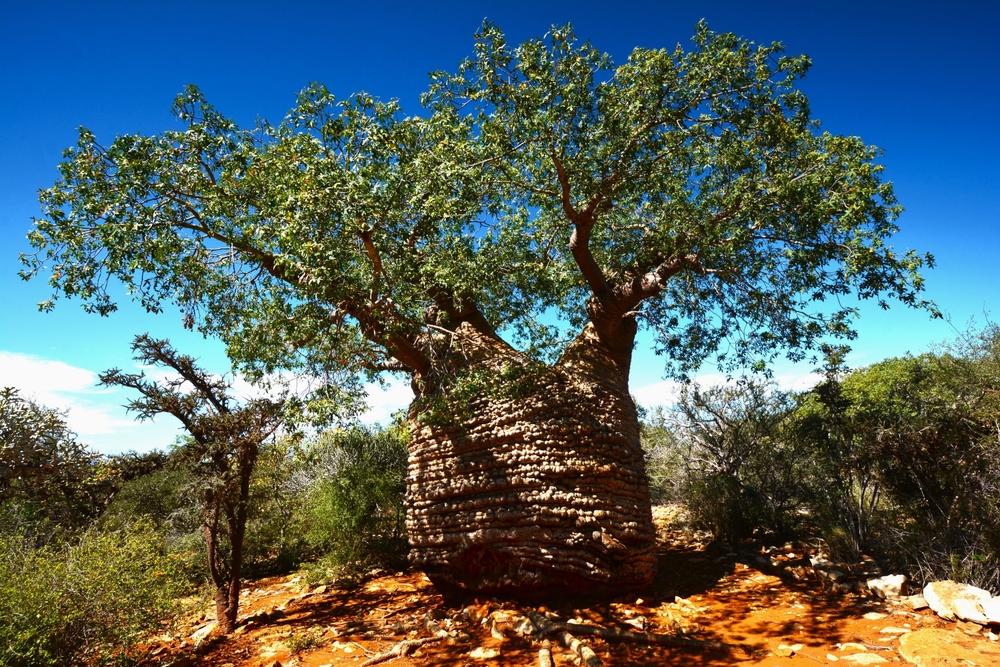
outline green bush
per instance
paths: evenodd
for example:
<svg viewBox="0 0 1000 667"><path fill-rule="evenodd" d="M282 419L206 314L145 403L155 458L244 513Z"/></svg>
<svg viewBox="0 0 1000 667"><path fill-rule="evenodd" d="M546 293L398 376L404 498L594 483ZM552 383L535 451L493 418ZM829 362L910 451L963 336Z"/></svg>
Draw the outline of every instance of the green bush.
<svg viewBox="0 0 1000 667"><path fill-rule="evenodd" d="M21 536L0 535L0 654L0 664L12 667L35 667L70 664L128 664L134 660L138 643L171 615L183 582L175 563L167 556L162 536L146 521L118 531L87 530L71 543L32 549Z"/></svg>
<svg viewBox="0 0 1000 667"><path fill-rule="evenodd" d="M671 429L667 417L662 408L656 407L650 415L642 414L643 420L640 424L640 436L645 458L646 471L649 482L651 500L656 504L678 500L680 496L680 488L684 481L689 452L685 451L684 446Z"/></svg>
<svg viewBox="0 0 1000 667"><path fill-rule="evenodd" d="M308 553L308 547L303 531L301 513L306 494L296 477L304 471L297 470L297 462L293 455L295 448L291 442L279 441L278 443L262 445L251 481L247 530L244 546L244 577L253 578L292 571Z"/></svg>
<svg viewBox="0 0 1000 667"><path fill-rule="evenodd" d="M670 419L678 451L684 452L685 466L680 477L674 484L678 498L688 506L694 525L712 531L716 537L731 541L749 537L760 531L787 537L797 530L795 514L801 502L801 456L797 450L783 442L784 425L792 408L789 396L770 385L758 382L742 382L703 389L694 384L684 389Z"/></svg>
<svg viewBox="0 0 1000 667"><path fill-rule="evenodd" d="M303 516L306 538L313 547L326 553L319 566L339 573L357 573L373 567L394 567L404 563L407 549L403 503L407 457L406 434L400 429L373 430L360 428L330 432L321 437L308 452L307 459L315 477L307 494Z"/></svg>
<svg viewBox="0 0 1000 667"><path fill-rule="evenodd" d="M280 442L262 444L251 480L242 573L245 578L254 578L291 571L300 564L306 544L302 531L300 513L305 493L301 486L292 483L292 475L306 471L297 470L290 443ZM169 549L184 565L184 569L193 584L205 583L207 568L207 556L201 528L201 509L197 495L191 492L196 481L190 470L174 461L168 461L161 469L131 480L123 485L102 517L101 526L109 528L119 528L138 519L151 521L165 533Z"/></svg>

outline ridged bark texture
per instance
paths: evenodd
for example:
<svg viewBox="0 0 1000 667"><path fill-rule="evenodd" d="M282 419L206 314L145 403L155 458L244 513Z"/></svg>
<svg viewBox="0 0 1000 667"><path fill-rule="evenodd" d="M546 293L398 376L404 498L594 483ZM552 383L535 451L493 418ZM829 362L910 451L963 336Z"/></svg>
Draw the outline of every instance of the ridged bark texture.
<svg viewBox="0 0 1000 667"><path fill-rule="evenodd" d="M532 389L516 398L480 397L471 400L459 423L445 427L420 425L415 422L409 457L407 501L407 523L413 563L424 570L443 594L454 596L472 593L509 595L523 599L562 597L609 598L650 586L655 571L654 532L636 410L625 378L589 325L554 366L543 373ZM505 365L525 363L522 356L502 341L480 335L464 324L455 335L470 366L500 371Z"/></svg>

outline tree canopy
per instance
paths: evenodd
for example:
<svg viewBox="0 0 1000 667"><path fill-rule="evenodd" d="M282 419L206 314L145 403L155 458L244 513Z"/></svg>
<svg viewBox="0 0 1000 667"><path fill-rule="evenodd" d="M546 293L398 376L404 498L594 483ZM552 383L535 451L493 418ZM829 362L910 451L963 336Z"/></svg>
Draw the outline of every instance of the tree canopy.
<svg viewBox="0 0 1000 667"><path fill-rule="evenodd" d="M24 256L26 279L49 267L55 295L78 296L88 310L107 315L116 307L107 287L116 278L150 311L170 301L184 310L186 323L225 340L232 359L258 375L286 367L319 375L404 370L429 378L436 368L428 332L466 323L487 334L498 332L541 358L560 348L553 312L576 327L589 321L627 366L637 325L649 326L671 372L682 375L708 359L727 369L769 360L782 349L796 359L826 336L852 337L853 309L837 300L846 294L925 307L919 270L934 260L889 246L900 209L878 161L880 151L857 138L823 132L797 85L811 64L806 56L786 56L780 43L761 46L698 24L691 49L635 49L621 66L564 26L518 46L508 45L501 31L487 22L476 36L475 53L454 71L433 73L422 116L405 115L399 104L360 93L340 100L320 84L308 85L282 123L240 128L190 87L174 102L181 128L153 136L121 135L105 146L84 128L77 146L66 151L59 181L41 195L44 213L29 236L35 252Z"/></svg>

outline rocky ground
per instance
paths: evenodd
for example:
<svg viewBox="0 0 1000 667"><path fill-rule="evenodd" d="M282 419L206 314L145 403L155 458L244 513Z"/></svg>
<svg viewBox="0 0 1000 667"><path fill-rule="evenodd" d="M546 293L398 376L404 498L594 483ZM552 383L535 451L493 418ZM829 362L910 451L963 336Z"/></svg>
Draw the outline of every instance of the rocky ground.
<svg viewBox="0 0 1000 667"><path fill-rule="evenodd" d="M999 626L940 618L917 597L888 602L873 595L865 583L873 574L868 563L849 565L828 563L812 546L797 543L774 547L709 544L681 526L676 508L660 507L655 514L661 533L658 578L651 595L581 608L569 606L529 607L486 599L466 601L463 606L447 607L428 580L418 572L384 573L350 590L326 585L310 589L297 577L274 578L250 583L241 602L240 628L229 637L214 637L210 606L193 610L171 634L158 636L150 645L147 665L201 665L220 667L360 666L380 663L391 650L403 654L381 664L404 666L461 666L538 665L543 642L547 642L555 665L755 665L831 665L917 664L926 667L969 665L1000 667ZM550 629L544 640L534 634L540 629Z"/></svg>

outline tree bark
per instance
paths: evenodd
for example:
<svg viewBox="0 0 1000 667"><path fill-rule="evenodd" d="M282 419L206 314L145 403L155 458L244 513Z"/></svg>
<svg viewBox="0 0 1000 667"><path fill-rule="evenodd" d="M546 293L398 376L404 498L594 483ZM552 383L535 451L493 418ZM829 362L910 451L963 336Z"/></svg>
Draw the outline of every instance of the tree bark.
<svg viewBox="0 0 1000 667"><path fill-rule="evenodd" d="M653 525L636 409L628 391L627 366L601 342L594 327L589 324L554 366L545 370L529 389L516 397L490 394L472 397L456 422L446 426L420 424L417 401L409 412L413 429L408 469L407 518L412 563L422 568L446 597L482 592L535 600L554 597L607 598L649 587L655 570ZM502 341L462 324L454 334L465 364L497 373L528 360Z"/></svg>

